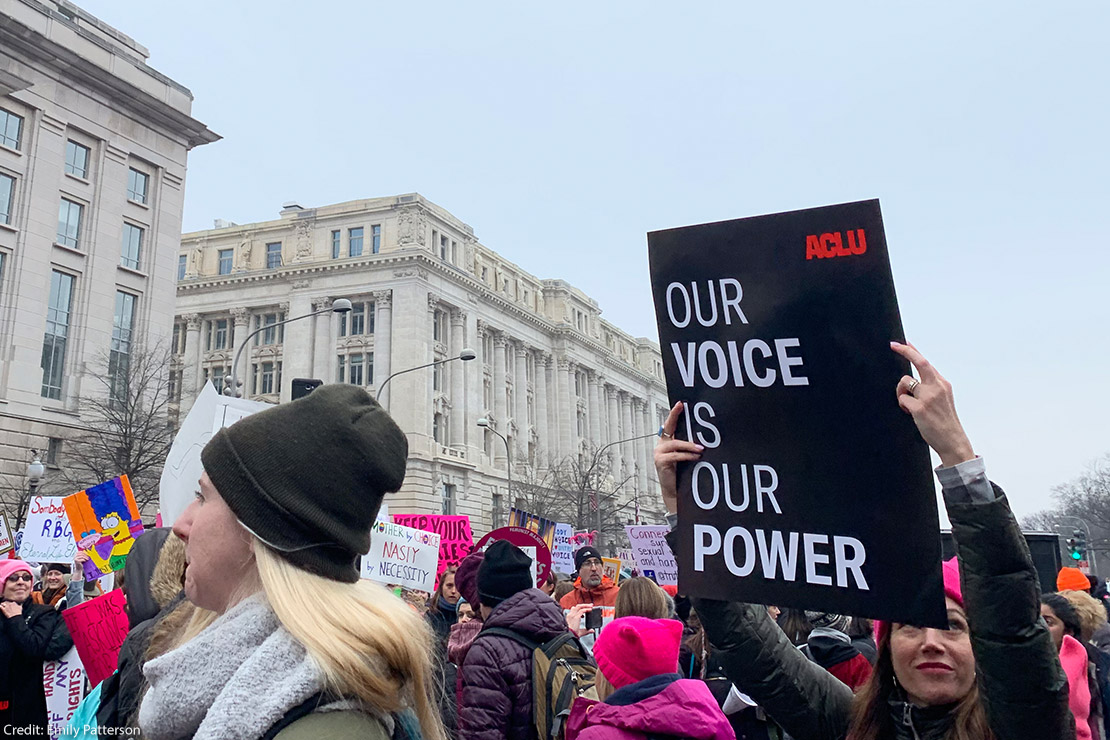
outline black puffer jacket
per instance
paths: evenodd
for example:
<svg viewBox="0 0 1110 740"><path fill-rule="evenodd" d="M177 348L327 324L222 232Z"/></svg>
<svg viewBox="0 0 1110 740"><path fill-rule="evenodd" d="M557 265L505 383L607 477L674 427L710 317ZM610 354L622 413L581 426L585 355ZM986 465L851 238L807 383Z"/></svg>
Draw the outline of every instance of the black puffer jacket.
<svg viewBox="0 0 1110 740"><path fill-rule="evenodd" d="M1003 494L996 488L997 499L986 503L954 503L945 498L960 556L961 585L970 627L981 699L996 740L1064 739L1075 738L1074 721L1068 707L1068 685L1047 629L1039 616L1039 586L1028 548ZM767 615L764 606L696 599L695 606L711 642L718 649L731 681L761 705L795 740L842 740L847 734L853 697L851 690L804 657ZM919 737L943 735L948 723L932 709L911 711L906 720L914 723ZM895 721L896 738L914 738L913 729L902 721Z"/></svg>
<svg viewBox="0 0 1110 740"><path fill-rule="evenodd" d="M74 645L60 613L50 604L35 604L29 599L22 604L22 614L8 618L0 617L0 676L0 699L7 699L9 707L0 708L0 728L37 728L28 731L33 736L47 737L47 711L43 679L43 662L60 658Z"/></svg>
<svg viewBox="0 0 1110 740"><path fill-rule="evenodd" d="M532 653L521 644L506 637L480 634L467 653L462 668L462 693L458 723L460 740L532 740L536 735L532 715L533 694L532 673ZM497 627L512 630L537 643L542 643L568 631L562 608L551 597L534 588L515 594L492 611L482 629Z"/></svg>

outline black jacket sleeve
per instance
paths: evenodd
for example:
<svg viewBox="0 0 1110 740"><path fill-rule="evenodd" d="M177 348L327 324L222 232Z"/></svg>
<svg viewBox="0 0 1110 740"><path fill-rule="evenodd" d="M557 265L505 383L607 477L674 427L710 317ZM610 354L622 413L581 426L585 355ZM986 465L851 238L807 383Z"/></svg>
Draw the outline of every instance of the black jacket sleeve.
<svg viewBox="0 0 1110 740"><path fill-rule="evenodd" d="M996 487L998 498L988 503L946 503L958 551L962 591L970 629L981 699L996 740L1024 740L1028 738L1075 738L1074 720L1068 705L1068 683L1046 625L1040 616L1040 595L1036 572L1025 540L1004 496Z"/></svg>
<svg viewBox="0 0 1110 740"><path fill-rule="evenodd" d="M23 609L32 609L33 613L19 615L5 619L5 629L14 651L29 657L45 660L54 660L61 657L74 645L61 615L54 608L47 605L27 605Z"/></svg>
<svg viewBox="0 0 1110 740"><path fill-rule="evenodd" d="M696 598L692 602L729 680L758 703L787 733L798 740L840 740L845 737L849 723L853 694L847 686L801 654L769 616L764 606ZM676 550L675 533L668 535L672 550Z"/></svg>

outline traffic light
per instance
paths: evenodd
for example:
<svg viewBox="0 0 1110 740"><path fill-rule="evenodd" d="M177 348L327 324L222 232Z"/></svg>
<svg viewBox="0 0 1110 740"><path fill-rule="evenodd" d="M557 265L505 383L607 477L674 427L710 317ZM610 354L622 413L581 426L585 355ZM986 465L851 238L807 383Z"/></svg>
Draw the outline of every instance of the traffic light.
<svg viewBox="0 0 1110 740"><path fill-rule="evenodd" d="M1069 553L1069 557L1075 561L1080 561L1084 559L1086 555L1087 544L1084 532L1078 529L1073 531L1073 536L1065 540Z"/></svg>

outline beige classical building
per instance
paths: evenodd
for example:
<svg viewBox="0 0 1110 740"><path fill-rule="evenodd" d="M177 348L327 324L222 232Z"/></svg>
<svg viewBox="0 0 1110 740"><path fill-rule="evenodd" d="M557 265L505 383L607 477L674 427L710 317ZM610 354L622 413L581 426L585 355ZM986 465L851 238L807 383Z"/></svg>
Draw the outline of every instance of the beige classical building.
<svg viewBox="0 0 1110 740"><path fill-rule="evenodd" d="M132 39L68 3L51 0L0 0L0 346L0 487L6 508L23 487L32 449L40 451L48 469L64 457L64 440L81 425L79 399L104 385L91 375L106 372L105 358L111 356L113 372L127 365L129 353L142 345L168 341L172 327L187 151L220 138L190 116L192 93L145 64L149 52Z"/></svg>
<svg viewBox="0 0 1110 740"><path fill-rule="evenodd" d="M175 375L184 408L208 378L221 387L237 352L243 351L237 372L245 396L277 402L289 400L294 377L359 384L380 396L410 440L409 471L402 491L388 500L393 511L468 514L479 532L503 520L511 501L506 500L506 446L494 431L510 440L517 479L553 460L592 452L611 442L651 434L665 417L667 401L658 346L650 340L633 338L601 318L598 303L562 280L540 280L479 243L471 227L416 193L309 208L287 203L277 220L184 234L179 261ZM621 497L639 502L643 520L658 518L658 501L651 461L652 439L614 445L612 479L622 482ZM478 357L397 375L381 388L390 374L460 354L473 347ZM351 300L355 310L340 316L327 310L338 297ZM314 313L318 315L277 327L277 322ZM476 426L479 418L488 418L493 431ZM321 475L327 476L327 459L320 460Z"/></svg>

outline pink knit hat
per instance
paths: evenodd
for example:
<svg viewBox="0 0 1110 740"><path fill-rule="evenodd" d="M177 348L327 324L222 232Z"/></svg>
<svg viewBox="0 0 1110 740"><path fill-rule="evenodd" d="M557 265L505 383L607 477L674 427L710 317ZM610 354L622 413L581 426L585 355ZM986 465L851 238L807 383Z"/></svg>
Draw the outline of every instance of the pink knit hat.
<svg viewBox="0 0 1110 740"><path fill-rule="evenodd" d="M0 589L2 589L8 578L16 572L25 571L33 575L32 568L26 562L19 560L9 559L7 560L0 560Z"/></svg>
<svg viewBox="0 0 1110 740"><path fill-rule="evenodd" d="M599 669L612 686L618 689L656 675L673 673L677 672L679 650L683 629L682 622L666 619L654 620L636 616L618 618L600 630L593 651Z"/></svg>
<svg viewBox="0 0 1110 740"><path fill-rule="evenodd" d="M945 596L954 599L962 608L964 605L957 559L954 557L942 563L942 577ZM880 642L889 630L890 622L876 621L874 627L876 643Z"/></svg>

